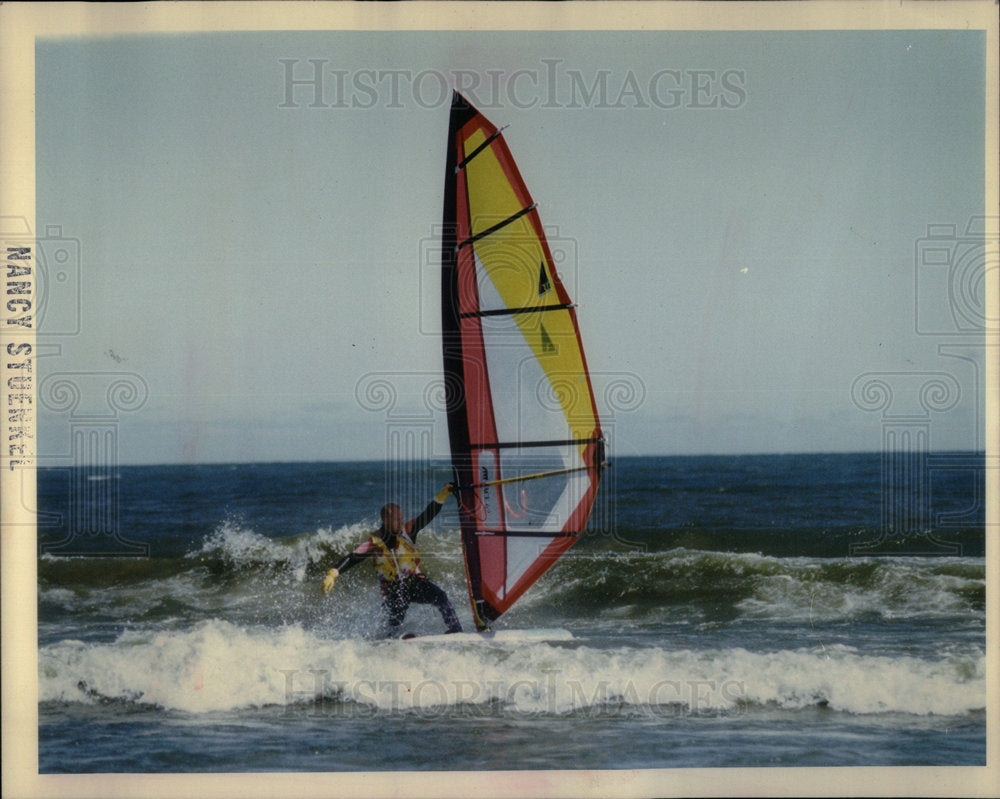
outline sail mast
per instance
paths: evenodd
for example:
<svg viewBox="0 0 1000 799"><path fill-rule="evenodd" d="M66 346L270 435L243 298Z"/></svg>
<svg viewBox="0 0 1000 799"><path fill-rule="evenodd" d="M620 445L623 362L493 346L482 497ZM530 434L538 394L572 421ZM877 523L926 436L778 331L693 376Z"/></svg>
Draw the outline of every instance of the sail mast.
<svg viewBox="0 0 1000 799"><path fill-rule="evenodd" d="M459 159L457 136L459 129L475 116L476 110L457 92L453 92L450 116L446 161L442 237L442 342L446 405L455 486L463 486L473 482L466 411L463 356L459 321L457 203L457 179ZM475 522L468 517L467 503L474 503L474 497L468 489L460 489L455 492L458 499L463 556L476 629L484 629L487 625L482 599L474 588L480 584L481 576L475 544Z"/></svg>

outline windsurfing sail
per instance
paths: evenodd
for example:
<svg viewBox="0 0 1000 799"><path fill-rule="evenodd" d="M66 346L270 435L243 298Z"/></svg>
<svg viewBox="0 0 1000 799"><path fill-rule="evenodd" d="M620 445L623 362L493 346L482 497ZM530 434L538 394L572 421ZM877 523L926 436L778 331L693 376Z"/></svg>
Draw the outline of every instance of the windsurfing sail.
<svg viewBox="0 0 1000 799"><path fill-rule="evenodd" d="M604 441L573 304L558 276L537 210L500 131L456 91L452 102L447 153L442 251L442 326L446 407L466 570L475 623L480 631L509 608L576 541L585 528L596 495L604 460Z"/></svg>

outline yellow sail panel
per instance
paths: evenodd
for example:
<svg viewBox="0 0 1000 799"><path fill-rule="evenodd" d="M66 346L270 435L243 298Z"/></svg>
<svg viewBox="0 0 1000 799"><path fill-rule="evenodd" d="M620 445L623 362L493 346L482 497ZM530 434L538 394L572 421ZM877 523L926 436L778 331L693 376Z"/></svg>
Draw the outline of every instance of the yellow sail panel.
<svg viewBox="0 0 1000 799"><path fill-rule="evenodd" d="M540 306L558 304L558 299L553 291L539 292L540 272L543 268L550 275L543 248L530 220L531 212L475 243L476 253L497 289L506 308L532 308Z"/></svg>
<svg viewBox="0 0 1000 799"><path fill-rule="evenodd" d="M588 438L595 427L596 415L575 328L568 310L546 312L543 319L522 319L520 314L515 318L526 340L549 382L545 392L552 396L542 397L540 401L550 403L559 402L574 438Z"/></svg>
<svg viewBox="0 0 1000 799"><path fill-rule="evenodd" d="M477 235L497 222L509 218L521 210L523 206L494 150L490 148L482 151L470 160L465 168L469 202L469 212L473 234ZM486 139L484 131L476 129L465 143L465 153L468 158L481 147Z"/></svg>
<svg viewBox="0 0 1000 799"><path fill-rule="evenodd" d="M539 292L540 268L546 271L546 284L551 287L551 271L538 233L527 215L515 218L525 207L530 198L518 195L494 150L488 149L479 153L466 167L470 221L473 237L479 236L496 225L512 219L500 229L476 242L476 252L502 298L505 308L524 308L553 303L552 291ZM476 131L467 145L467 152L474 152L484 139L482 131Z"/></svg>
<svg viewBox="0 0 1000 799"><path fill-rule="evenodd" d="M540 238L537 213L533 210L474 243L477 259L506 308L529 309L560 304L560 299L553 287L554 272ZM529 346L549 377L554 397L549 399L560 403L574 437L585 438L593 432L596 419L576 328L567 309L540 314L522 313L514 317ZM473 236L477 236L524 210L531 198L519 196L495 150L487 149L478 153L466 167L469 213ZM487 135L481 130L477 130L464 142L466 158L484 144Z"/></svg>

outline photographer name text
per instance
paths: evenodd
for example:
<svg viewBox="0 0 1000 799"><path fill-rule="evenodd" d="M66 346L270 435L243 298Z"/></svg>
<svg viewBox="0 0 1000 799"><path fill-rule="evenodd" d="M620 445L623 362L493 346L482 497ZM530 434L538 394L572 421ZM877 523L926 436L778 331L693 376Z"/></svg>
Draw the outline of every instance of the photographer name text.
<svg viewBox="0 0 1000 799"><path fill-rule="evenodd" d="M32 383L32 343L25 341L12 341L5 345L6 411L8 424L7 431L7 452L10 470L31 465L31 461L26 454L27 441L31 436L33 392ZM4 331L13 329L32 330L32 253L30 247L7 247L5 256L6 296L5 308L9 315L5 319Z"/></svg>

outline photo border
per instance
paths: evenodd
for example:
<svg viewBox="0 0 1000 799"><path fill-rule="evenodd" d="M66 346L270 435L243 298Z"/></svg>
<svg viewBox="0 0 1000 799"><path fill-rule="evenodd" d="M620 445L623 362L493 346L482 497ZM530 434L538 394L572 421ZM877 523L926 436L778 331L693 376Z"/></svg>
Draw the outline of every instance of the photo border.
<svg viewBox="0 0 1000 799"><path fill-rule="evenodd" d="M998 435L998 341L995 329L986 338L986 432L987 763L986 767L774 768L572 771L243 773L239 774L38 775L37 640L37 552L33 516L23 499L35 497L34 453L15 464L5 452L2 460L0 564L2 571L3 796L101 797L364 796L653 796L862 795L994 796L1000 783L997 714L1000 703L997 668L1000 565L997 534L1000 442ZM421 2L397 4L304 2L103 4L7 3L0 8L0 215L23 217L35 232L34 50L37 37L74 38L198 31L443 30L739 30L981 29L986 31L986 138L985 211L995 240L998 216L998 21L994 2L821 2L805 3L685 3L635 2L535 3ZM990 271L986 288L987 319L997 319L1000 300L996 270ZM34 331L22 330L15 340L34 344ZM1 434L6 443L11 428L5 412ZM3 320L3 345L13 341ZM36 442L33 422L28 425L29 442Z"/></svg>

